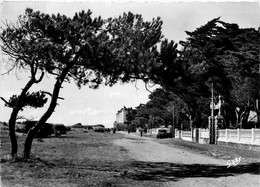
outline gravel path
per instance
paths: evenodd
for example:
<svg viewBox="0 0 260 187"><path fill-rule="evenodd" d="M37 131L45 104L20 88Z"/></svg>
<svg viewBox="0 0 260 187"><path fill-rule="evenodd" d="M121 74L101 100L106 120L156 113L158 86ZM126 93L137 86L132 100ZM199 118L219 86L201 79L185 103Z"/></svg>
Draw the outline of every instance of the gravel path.
<svg viewBox="0 0 260 187"><path fill-rule="evenodd" d="M162 182L160 186L183 186L187 187L192 186L204 187L213 186L232 186L260 187L260 172L256 172L254 166L237 166L227 169L227 161L213 158L208 156L194 153L172 146L170 147L166 145L158 143L156 140L148 137L141 137L136 134L129 134L122 132L121 133L125 134L125 138L114 141L114 144L123 147L128 150L129 153L132 158L141 163L143 172L142 175L138 173L138 177L143 176L146 181L147 179L147 175L154 175L149 177L150 181L152 177L156 181L161 180Z"/></svg>

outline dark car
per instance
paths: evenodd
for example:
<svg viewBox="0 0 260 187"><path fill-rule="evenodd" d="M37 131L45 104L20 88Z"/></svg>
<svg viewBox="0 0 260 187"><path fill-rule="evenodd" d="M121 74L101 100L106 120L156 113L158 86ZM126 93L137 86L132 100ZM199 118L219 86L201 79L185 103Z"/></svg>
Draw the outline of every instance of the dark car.
<svg viewBox="0 0 260 187"><path fill-rule="evenodd" d="M167 129L160 129L159 128L158 133L156 136L157 139L165 138L169 138L168 137Z"/></svg>
<svg viewBox="0 0 260 187"><path fill-rule="evenodd" d="M101 133L105 132L105 129L101 127L97 127L99 128L94 128L94 132L103 132Z"/></svg>

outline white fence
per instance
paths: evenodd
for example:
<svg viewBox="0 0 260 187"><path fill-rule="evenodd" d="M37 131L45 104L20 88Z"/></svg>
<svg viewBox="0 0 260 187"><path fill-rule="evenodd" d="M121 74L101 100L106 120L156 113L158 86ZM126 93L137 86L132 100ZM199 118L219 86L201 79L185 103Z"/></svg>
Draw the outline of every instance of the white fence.
<svg viewBox="0 0 260 187"><path fill-rule="evenodd" d="M205 129L199 128L199 135L198 142L202 144L209 143L209 129Z"/></svg>
<svg viewBox="0 0 260 187"><path fill-rule="evenodd" d="M209 138L209 129L199 129L199 137L202 138Z"/></svg>
<svg viewBox="0 0 260 187"><path fill-rule="evenodd" d="M252 128L253 129L228 129L218 130L218 141L223 142L229 142L242 144L259 145L260 145L260 129L256 129Z"/></svg>
<svg viewBox="0 0 260 187"><path fill-rule="evenodd" d="M153 134L158 134L158 130L162 128L153 128L151 129L147 129L147 133L152 135Z"/></svg>
<svg viewBox="0 0 260 187"><path fill-rule="evenodd" d="M256 129L252 128L254 129L226 129L218 130L217 139L218 142L229 142L241 144L258 145L260 145L260 129ZM189 141L197 141L200 143L209 143L209 129L204 129L198 128L200 129L193 129L193 133L190 131L180 131L176 129L175 130L175 138L180 138ZM151 134L157 134L160 128L156 128L152 129L149 129L148 133Z"/></svg>
<svg viewBox="0 0 260 187"><path fill-rule="evenodd" d="M192 141L192 132L190 131L181 131L181 138L188 141Z"/></svg>
<svg viewBox="0 0 260 187"><path fill-rule="evenodd" d="M218 142L229 142L241 144L258 145L260 145L260 129L224 129L222 130L218 130L217 139ZM190 131L181 131L175 130L175 138L180 138L189 141L197 141L200 143L209 143L209 129L195 129L194 128L193 133ZM195 132L198 131L198 133Z"/></svg>
<svg viewBox="0 0 260 187"><path fill-rule="evenodd" d="M180 138L188 141L192 141L192 135L191 131L180 131L176 129L175 130L175 138Z"/></svg>

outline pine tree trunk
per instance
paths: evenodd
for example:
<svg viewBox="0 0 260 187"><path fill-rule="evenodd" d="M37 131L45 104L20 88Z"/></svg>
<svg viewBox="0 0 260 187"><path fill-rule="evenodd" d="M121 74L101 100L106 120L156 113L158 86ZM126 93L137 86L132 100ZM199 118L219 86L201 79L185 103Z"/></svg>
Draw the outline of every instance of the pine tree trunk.
<svg viewBox="0 0 260 187"><path fill-rule="evenodd" d="M242 115L245 110L244 109L240 108L239 112L238 110L235 110L237 115L236 123L236 127L239 127L237 126L241 123L242 119Z"/></svg>
<svg viewBox="0 0 260 187"><path fill-rule="evenodd" d="M39 130L45 123L51 115L55 109L56 103L58 97L57 95L56 100L53 95L52 98L52 100L50 105L46 112L44 114L36 124L33 128L31 128L27 134L24 146L24 158L30 158L31 149L33 140L35 136L38 132ZM56 90L57 89L60 89L61 85L60 86L56 88L57 85L55 85ZM52 105L52 101L55 100L55 105Z"/></svg>
<svg viewBox="0 0 260 187"><path fill-rule="evenodd" d="M248 107L243 114L242 121L242 128L245 128L247 126L248 118L250 113L250 109Z"/></svg>
<svg viewBox="0 0 260 187"><path fill-rule="evenodd" d="M34 138L36 134L35 132L35 128L34 127L32 128L28 131L24 146L24 158L30 158L30 151L32 146L33 138Z"/></svg>
<svg viewBox="0 0 260 187"><path fill-rule="evenodd" d="M61 86L66 76L70 69L73 65L67 65L59 77L58 76L55 84L54 87L50 104L47 110L36 124L32 129L30 129L27 135L24 146L24 158L30 158L32 143L35 136L39 130L46 122L52 114L53 113L56 106Z"/></svg>
<svg viewBox="0 0 260 187"><path fill-rule="evenodd" d="M258 108L257 113L257 124L256 128L260 128L260 110Z"/></svg>
<svg viewBox="0 0 260 187"><path fill-rule="evenodd" d="M15 132L16 119L19 112L22 107L21 104L27 92L30 88L35 82L35 79L33 78L31 78L22 91L18 99L16 104L13 109L9 120L9 134L11 142L11 156L14 157L16 156L18 151L18 147L17 140Z"/></svg>
<svg viewBox="0 0 260 187"><path fill-rule="evenodd" d="M258 128L260 128L260 99L258 100L256 100L256 102L254 106L254 110L256 111L257 117L257 123L255 127Z"/></svg>
<svg viewBox="0 0 260 187"><path fill-rule="evenodd" d="M9 120L9 134L11 142L11 156L14 157L17 155L18 147L17 140L15 132L16 117L17 117L18 112L17 110L13 110L11 116Z"/></svg>

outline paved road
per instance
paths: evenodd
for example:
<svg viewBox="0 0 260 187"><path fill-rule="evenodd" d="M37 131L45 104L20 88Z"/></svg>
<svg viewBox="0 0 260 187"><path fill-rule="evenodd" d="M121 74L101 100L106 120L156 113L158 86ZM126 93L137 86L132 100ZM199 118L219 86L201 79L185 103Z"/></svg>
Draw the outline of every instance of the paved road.
<svg viewBox="0 0 260 187"><path fill-rule="evenodd" d="M259 166L255 164L249 165L239 165L228 169L225 160L217 159L204 155L194 153L175 147L170 147L166 145L158 143L157 140L147 137L141 137L135 134L129 134L122 132L125 136L125 138L115 141L114 143L119 146L123 147L128 150L130 156L137 161L135 169L129 175L136 178L147 180L159 181L160 186L194 187L223 186L231 187L236 186L251 187L260 187L260 175Z"/></svg>

